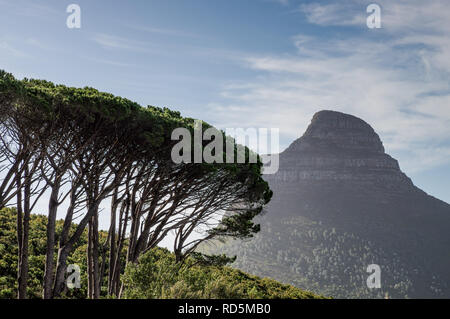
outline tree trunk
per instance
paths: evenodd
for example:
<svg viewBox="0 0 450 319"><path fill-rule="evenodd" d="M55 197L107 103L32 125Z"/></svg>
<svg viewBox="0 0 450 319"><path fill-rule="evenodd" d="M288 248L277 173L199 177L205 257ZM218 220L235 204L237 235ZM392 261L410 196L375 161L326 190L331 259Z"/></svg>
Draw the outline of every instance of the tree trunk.
<svg viewBox="0 0 450 319"><path fill-rule="evenodd" d="M24 199L24 209L22 233L22 245L20 262L19 285L19 299L27 299L27 287L29 264L28 260L29 254L29 226L31 210L30 205L31 189L29 173L27 168L25 172Z"/></svg>
<svg viewBox="0 0 450 319"><path fill-rule="evenodd" d="M72 249L72 245L68 244L69 236L70 229L72 225L73 215L75 209L76 201L76 195L77 187L72 185L70 205L67 211L62 230L60 240L58 252L57 262L56 269L55 280L53 288L53 298L60 296L60 295L64 289L65 281L65 275L67 268L67 259L69 254Z"/></svg>
<svg viewBox="0 0 450 319"><path fill-rule="evenodd" d="M114 266L114 271L113 275L114 283L113 285L114 293L119 299L121 294L120 290L121 288L120 284L120 280L121 264L120 255L122 251L125 239L125 237L128 225L128 219L130 208L130 204L127 200L126 203L123 203L121 209L119 219L119 226L118 241L116 254Z"/></svg>
<svg viewBox="0 0 450 319"><path fill-rule="evenodd" d="M90 207L87 213L80 222L77 227L74 233L60 249L62 251L58 255L58 264L57 268L54 287L56 287L54 293L54 298L60 295L64 288L64 275L66 271L67 267L66 263L68 255L72 252L74 246L78 241L81 237L85 228L89 227L89 223L92 219L93 214L98 210L98 202L94 203L96 204ZM89 262L88 264L88 277L89 275ZM89 285L88 288L88 298L89 296ZM89 238L88 243L89 245Z"/></svg>
<svg viewBox="0 0 450 319"><path fill-rule="evenodd" d="M93 298L93 271L92 252L92 243L93 245L92 236L92 231L93 233L92 226L92 217L89 222L88 231L87 255L87 262L88 292L88 298L91 299Z"/></svg>
<svg viewBox="0 0 450 319"><path fill-rule="evenodd" d="M43 288L43 299L48 299L52 298L53 293L52 292L53 281L54 263L55 235L55 228L58 205L58 197L59 193L60 185L59 181L56 181L54 185L52 185L52 189L49 204L49 210L47 226L47 236L46 255L45 268Z"/></svg>
<svg viewBox="0 0 450 319"><path fill-rule="evenodd" d="M94 289L93 294L94 292L93 298L95 299L99 299L100 297L100 288L101 280L100 276L99 259L99 237L98 228L98 213L97 211L93 217L93 255L92 253L93 261L93 271Z"/></svg>
<svg viewBox="0 0 450 319"><path fill-rule="evenodd" d="M62 292L63 292L65 285L65 274L67 270L67 259L69 254L69 250L67 246L58 249L58 256L56 268L55 280L52 297L55 298L55 297L59 297Z"/></svg>
<svg viewBox="0 0 450 319"><path fill-rule="evenodd" d="M17 271L18 278L18 290L17 295L18 299L26 299L26 285L25 287L22 275L23 274L22 269L22 260L23 256L22 252L23 242L23 218L22 195L22 191L20 188L17 194L17 230L18 252L18 273Z"/></svg>
<svg viewBox="0 0 450 319"><path fill-rule="evenodd" d="M98 212L95 212L91 219L89 223L88 236L88 295L90 299L98 299L100 296L100 283L99 272L98 249Z"/></svg>
<svg viewBox="0 0 450 319"><path fill-rule="evenodd" d="M114 194L112 199L111 208L111 217L109 233L109 262L108 285L108 294L111 295L113 294L114 272L115 259L116 253L116 236L115 232L116 226L116 213L118 205L117 198L117 187Z"/></svg>

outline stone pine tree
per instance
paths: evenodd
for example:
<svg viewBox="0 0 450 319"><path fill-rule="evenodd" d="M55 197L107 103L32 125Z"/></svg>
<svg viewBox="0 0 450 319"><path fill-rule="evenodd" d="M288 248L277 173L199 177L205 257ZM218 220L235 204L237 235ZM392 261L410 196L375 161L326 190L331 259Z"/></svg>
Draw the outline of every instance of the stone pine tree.
<svg viewBox="0 0 450 319"><path fill-rule="evenodd" d="M149 107L144 108L131 101L89 88L71 88L40 80L17 80L5 72L0 72L0 177L0 207L17 206L18 260L18 298L26 298L28 262L29 218L38 200L46 199L48 204L46 232L45 265L41 296L46 299L60 297L64 292L68 258L87 229L87 258L88 298L100 298L106 273L108 294L120 296L120 276L123 271L122 257L128 263L136 263L142 253L156 246L171 232L175 233L174 249L178 262L193 253L200 242L219 236L247 237L260 229L251 221L271 198L271 191L261 176L261 162L233 164L213 163L174 163L171 159L171 151L175 143L171 138L171 131L182 126L193 132L194 121L166 108ZM111 223L106 241L99 242L100 205L109 203ZM56 218L60 212L64 214L62 230L57 237ZM201 238L192 239L193 233L204 233ZM122 254L126 247L126 257ZM250 153L246 148L247 159Z"/></svg>

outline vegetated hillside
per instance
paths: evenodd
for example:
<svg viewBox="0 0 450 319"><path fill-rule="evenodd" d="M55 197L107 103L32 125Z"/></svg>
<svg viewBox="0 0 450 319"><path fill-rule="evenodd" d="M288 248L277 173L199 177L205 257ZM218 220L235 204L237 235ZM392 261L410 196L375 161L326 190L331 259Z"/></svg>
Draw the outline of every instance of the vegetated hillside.
<svg viewBox="0 0 450 319"><path fill-rule="evenodd" d="M258 219L262 230L252 239L244 242L233 241L202 248L210 253L223 253L239 256L233 266L259 276L266 276L321 294L344 298L435 298L450 297L450 205L431 196L416 187L413 183L400 169L398 162L386 153L379 137L367 123L351 115L330 111L323 111L316 114L304 135L280 154L280 169L276 174L264 176L275 194L266 209L267 213ZM381 289L369 289L366 284L369 274L366 267L371 264L378 264L381 269Z"/></svg>
<svg viewBox="0 0 450 319"><path fill-rule="evenodd" d="M223 299L235 298L240 299L315 299L321 297L312 293L296 288L291 285L286 285L269 278L262 278L228 267L199 265L193 258L189 258L182 267L176 263L174 254L165 249L156 248L140 257L139 265L127 267L124 277L125 288L124 298L164 298L177 299L181 298Z"/></svg>
<svg viewBox="0 0 450 319"><path fill-rule="evenodd" d="M225 266L209 266L198 264L197 260L189 258L182 267L175 262L174 254L165 249L156 248L141 256L138 265L126 268L124 277L125 287L123 298L309 298L321 298L316 295L288 285L284 285L268 278L260 278ZM17 241L15 228L16 218L15 209L5 208L0 211L0 298L15 298L17 286ZM44 274L45 250L45 232L47 220L46 216L40 215L32 215L30 223L30 265L28 295L32 298L41 298L42 282ZM87 236L86 231L78 243L74 253L70 256L68 264L79 264L81 271L81 289L66 289L63 295L67 298L85 298L87 285L85 252L87 248ZM100 241L101 247L107 238L107 233L100 231ZM57 222L57 236L59 236L62 228L62 221ZM109 255L106 250L100 250L100 259ZM102 280L106 280L108 271L106 266ZM123 263L125 260L125 247L123 254ZM105 290L102 295L106 296Z"/></svg>
<svg viewBox="0 0 450 319"><path fill-rule="evenodd" d="M239 256L231 266L255 275L271 277L281 282L291 284L297 287L325 295L342 298L369 298L406 297L412 284L404 270L409 271L398 256L379 248L372 242L354 234L328 227L322 223L313 221L303 217L281 218L276 221L264 218L259 219L263 227L261 233L255 235L253 239L243 242L239 240L228 240L224 243L217 242L213 244L203 246L202 251L206 253L221 253ZM366 267L376 262L382 266L382 282L395 282L394 285L383 285L381 289L368 289L366 285L367 278L370 274L366 272Z"/></svg>

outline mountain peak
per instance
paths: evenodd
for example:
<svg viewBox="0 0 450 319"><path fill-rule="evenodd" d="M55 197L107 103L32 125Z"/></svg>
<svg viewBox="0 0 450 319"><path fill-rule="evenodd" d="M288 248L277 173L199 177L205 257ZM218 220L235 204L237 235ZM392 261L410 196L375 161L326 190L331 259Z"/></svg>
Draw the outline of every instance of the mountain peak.
<svg viewBox="0 0 450 319"><path fill-rule="evenodd" d="M375 153L384 154L384 147L378 135L370 125L363 120L355 116L339 112L328 110L324 110L316 113L313 117L310 124L302 137L292 143L290 147L286 150L287 153L292 152L304 151L315 152L346 152L344 153L354 152Z"/></svg>
<svg viewBox="0 0 450 319"><path fill-rule="evenodd" d="M412 182L400 169L397 161L385 152L379 136L368 123L354 116L334 111L320 111L314 115L305 133L280 154L278 173L264 176L273 191L273 197L260 220L261 232L251 241L228 245L231 249L214 252L238 256L238 266L257 275L268 276L303 287L311 287L324 294L339 298L381 298L387 293L394 298L428 298L433 297L446 298L450 297L450 255L445 253L450 245L450 205L431 197L415 186ZM384 275L381 289L366 289L367 265L379 264Z"/></svg>
<svg viewBox="0 0 450 319"><path fill-rule="evenodd" d="M397 160L386 154L380 137L368 123L355 116L335 111L323 110L315 114L302 137L296 140L284 151L280 155L280 168L276 174L267 176L267 179L273 182L313 183L346 182L356 188L376 185L385 189L408 190L415 187L410 179L401 171Z"/></svg>

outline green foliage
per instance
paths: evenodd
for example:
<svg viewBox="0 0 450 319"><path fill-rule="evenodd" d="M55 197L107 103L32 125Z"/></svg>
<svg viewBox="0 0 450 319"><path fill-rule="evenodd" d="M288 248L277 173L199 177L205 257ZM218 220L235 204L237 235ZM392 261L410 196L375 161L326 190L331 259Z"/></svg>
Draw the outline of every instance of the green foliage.
<svg viewBox="0 0 450 319"><path fill-rule="evenodd" d="M0 225L3 225L0 229L0 298L14 298L16 293L17 261L17 251L15 227L15 221L13 217L14 211L13 209L2 209L0 216Z"/></svg>
<svg viewBox="0 0 450 319"><path fill-rule="evenodd" d="M137 265L133 264L128 265L123 278L125 285L124 298L150 299L157 298L169 299L186 298L226 299L233 298L245 299L266 298L274 299L285 298L303 299L318 298L320 297L289 285L283 285L271 279L256 277L228 267L220 266L200 266L195 258L188 258L184 264L176 264L175 256L166 249L156 248L141 256Z"/></svg>
<svg viewBox="0 0 450 319"><path fill-rule="evenodd" d="M194 251L190 256L194 261L195 259L196 264L206 266L224 266L228 264L232 263L236 260L236 256L232 257L229 257L224 254L220 255L208 255L197 252Z"/></svg>
<svg viewBox="0 0 450 319"><path fill-rule="evenodd" d="M140 257L138 265L131 264L127 267L123 277L126 287L124 294L124 298L245 298L317 298L318 296L289 285L283 285L271 279L258 277L246 274L238 270L222 266L227 263L236 259L223 256L206 256L196 252L182 264L175 262L175 256L166 249L156 248ZM17 240L15 224L17 215L15 209L5 208L0 210L0 266L0 298L15 298L17 293ZM30 246L28 292L29 298L41 298L43 275L44 277L46 216L42 215L31 215L30 226ZM86 274L87 267L86 256L87 236L86 231L77 244L74 252L69 256L68 264L78 264L81 269L81 289L67 290L63 297L68 298L86 298L87 279ZM62 220L56 222L56 236L59 237L62 227ZM100 231L99 240L101 244L106 240L107 232Z"/></svg>
<svg viewBox="0 0 450 319"><path fill-rule="evenodd" d="M16 298L17 290L17 256L18 252L16 226L17 211L12 208L5 208L0 210L0 299L5 298ZM29 269L28 288L27 293L30 298L41 298L42 290L42 283L44 275L45 252L46 246L46 233L47 217L43 215L31 215L30 225L29 248ZM66 297L70 297L85 298L87 285L86 270L87 265L85 256L87 241L86 231L76 246L74 251L69 257L68 264L78 264L81 269L81 289L72 290L66 291ZM59 238L63 224L63 220L58 220L56 226L56 237ZM104 232L100 232L99 237L101 244L106 238L107 234ZM57 249L55 249L55 259L57 254ZM76 227L74 223L72 230Z"/></svg>
<svg viewBox="0 0 450 319"><path fill-rule="evenodd" d="M0 298L15 298L17 293L17 271L18 263L17 258L18 251L16 227L16 222L17 214L15 209L11 208L0 209ZM30 222L29 262L28 295L31 298L40 298L42 289L41 285L44 274L45 250L45 240L47 217L40 215L32 215Z"/></svg>
<svg viewBox="0 0 450 319"><path fill-rule="evenodd" d="M78 171L74 176L79 176L87 199L96 183L91 175L111 177L111 183L99 196L99 201L107 197L113 187L123 182L125 173L137 166L146 166L166 172L168 187L173 187L174 176L184 176L184 180L176 180L177 185L192 185L196 181L206 189L218 179L215 200L203 213L215 213L214 209L227 212L227 216L219 226L210 232L208 238L212 238L216 235L246 238L259 231L259 225L253 224L252 219L261 212L262 206L270 200L272 194L267 183L262 179L261 172L262 164L259 158L257 163L185 163L177 164L170 160L172 147L176 142L171 139L171 133L176 128L184 127L192 131L194 127L194 119L181 117L180 113L169 109L150 106L144 108L132 101L88 87L77 88L54 84L48 81L31 79L17 80L10 74L0 70L0 122L9 136L16 136L11 143L18 151L11 157L5 152L0 153L4 163L13 163L9 167L11 173L22 173L13 165L23 162L19 167L27 165L34 167L31 162L41 165L40 160L49 167L49 172L68 177L72 172L71 167ZM4 254L0 283L2 292L0 296L13 296L15 289L15 275L17 268L17 239L15 233L15 213L12 209L2 211L10 222L2 224L1 249ZM42 216L33 216L30 225L30 259L29 296L36 297L40 295L45 251L46 219ZM84 234L69 257L68 263L78 263L85 274L86 235ZM200 263L223 264L227 259L204 258ZM196 218L191 220L193 227L198 227L204 217L199 208ZM11 200L10 194L0 194L0 207L6 206ZM55 242L59 242L63 221L57 221ZM66 291L64 296L77 297L79 292ZM250 150L244 147L246 160L250 157ZM43 177L31 171L31 175L36 174L36 184ZM100 246L106 239L106 235L100 234ZM208 142L202 141L201 147L205 147ZM58 157L62 162L50 160ZM212 126L203 123L204 129ZM54 259L58 255L55 247ZM100 250L99 256L106 256ZM40 168L41 173L47 168Z"/></svg>
<svg viewBox="0 0 450 319"><path fill-rule="evenodd" d="M360 236L300 216L279 218L275 220L266 215L256 219L264 226L261 232L257 234L250 241L234 240L215 241L197 248L200 252L208 254L217 254L238 255L232 266L246 272L260 276L269 276L279 281L291 284L297 287L301 287L322 295L340 298L383 298L387 295L392 298L407 298L411 291L412 283L410 279L413 272L410 266L402 262L400 256L385 249L381 249L372 242ZM381 289L369 289L366 285L367 275L366 266L375 262L383 266L383 284Z"/></svg>

